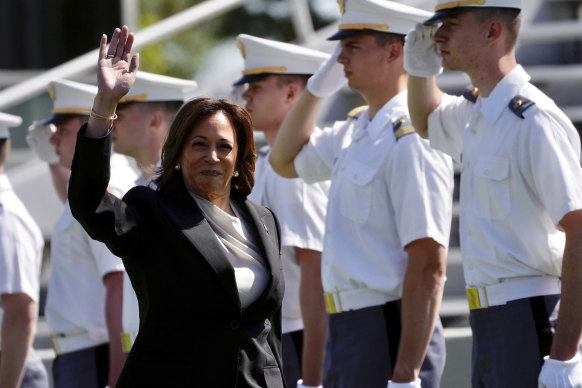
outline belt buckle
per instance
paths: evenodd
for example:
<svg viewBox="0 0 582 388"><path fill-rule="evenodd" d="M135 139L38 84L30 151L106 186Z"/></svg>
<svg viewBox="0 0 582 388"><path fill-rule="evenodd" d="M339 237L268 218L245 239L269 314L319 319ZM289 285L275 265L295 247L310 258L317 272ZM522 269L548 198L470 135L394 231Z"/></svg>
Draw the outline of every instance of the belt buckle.
<svg viewBox="0 0 582 388"><path fill-rule="evenodd" d="M50 338L52 347L56 355L61 355L61 350L58 341L61 336L53 336Z"/></svg>
<svg viewBox="0 0 582 388"><path fill-rule="evenodd" d="M489 308L486 291L485 287L475 287L473 288L467 288L466 291L468 301L470 309L471 310ZM484 303L482 303L480 294L478 290L482 290L483 300Z"/></svg>
<svg viewBox="0 0 582 388"><path fill-rule="evenodd" d="M334 314L339 313L343 311L343 309L339 292L334 292L336 293L325 293L324 296L326 306L328 314ZM337 295L338 305L336 305L334 295Z"/></svg>
<svg viewBox="0 0 582 388"><path fill-rule="evenodd" d="M121 339L122 349L124 353L129 353L132 347L132 343L131 334L128 332L122 332L121 335Z"/></svg>

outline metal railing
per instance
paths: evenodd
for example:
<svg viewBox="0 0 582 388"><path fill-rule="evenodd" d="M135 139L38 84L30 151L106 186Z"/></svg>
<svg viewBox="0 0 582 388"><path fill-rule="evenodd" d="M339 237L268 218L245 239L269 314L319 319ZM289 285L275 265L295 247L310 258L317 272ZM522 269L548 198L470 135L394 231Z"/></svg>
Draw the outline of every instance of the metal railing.
<svg viewBox="0 0 582 388"><path fill-rule="evenodd" d="M169 37L186 29L223 14L244 4L246 0L208 0L165 19L136 33L134 46L136 50ZM17 84L0 91L0 110L4 110L29 99L45 91L49 82L57 78L71 78L82 75L95 68L98 54L98 48L87 53Z"/></svg>
<svg viewBox="0 0 582 388"><path fill-rule="evenodd" d="M29 99L45 91L49 82L56 78L74 78L87 74L94 69L98 53L96 49L51 69L38 73L34 71L14 71L0 72L0 85L9 83L10 76L22 80L0 92L0 110L4 110ZM172 36L184 30L221 15L245 4L249 0L207 0L159 22L136 33L134 49L138 50L144 47ZM524 27L520 34L519 43L523 44L573 41L582 40L582 18L576 21L550 22L537 23ZM323 43L316 42L321 36L321 31L314 31L306 0L289 0L292 22L297 38L297 43L316 48L322 47ZM541 80L545 82L561 82L565 81L577 83L582 82L582 64L567 66L544 66L528 68L534 82ZM443 87L459 87L468 83L468 79L464 74L451 73L439 77L439 84ZM575 115L582 117L582 113Z"/></svg>

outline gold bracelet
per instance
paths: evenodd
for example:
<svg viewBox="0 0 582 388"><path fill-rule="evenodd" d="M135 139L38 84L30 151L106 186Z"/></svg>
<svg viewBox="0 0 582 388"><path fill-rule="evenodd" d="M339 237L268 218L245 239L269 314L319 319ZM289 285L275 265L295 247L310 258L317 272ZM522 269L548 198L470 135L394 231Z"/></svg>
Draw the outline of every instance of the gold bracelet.
<svg viewBox="0 0 582 388"><path fill-rule="evenodd" d="M118 117L116 113L114 112L115 113L111 116L104 116L99 114L92 109L91 108L90 117L97 119L106 120L110 120L112 121L117 119Z"/></svg>

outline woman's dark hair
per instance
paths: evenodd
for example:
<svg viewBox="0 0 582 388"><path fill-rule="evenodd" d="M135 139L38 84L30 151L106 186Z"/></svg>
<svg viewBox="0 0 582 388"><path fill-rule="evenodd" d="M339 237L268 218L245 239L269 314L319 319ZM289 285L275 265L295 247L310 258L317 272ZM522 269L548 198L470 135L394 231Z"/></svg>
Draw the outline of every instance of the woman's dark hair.
<svg viewBox="0 0 582 388"><path fill-rule="evenodd" d="M179 162L184 144L193 130L199 126L202 121L215 114L221 112L226 116L234 128L235 141L238 150L237 159L235 163L235 170L239 172L238 177L231 178L231 188L246 197L250 193L254 185L255 151L253 135L253 126L251 117L245 109L225 99L199 98L186 102L178 112L170 128L167 139L163 147L161 167L159 171L159 176L155 181L159 189L163 189L178 171L174 168Z"/></svg>

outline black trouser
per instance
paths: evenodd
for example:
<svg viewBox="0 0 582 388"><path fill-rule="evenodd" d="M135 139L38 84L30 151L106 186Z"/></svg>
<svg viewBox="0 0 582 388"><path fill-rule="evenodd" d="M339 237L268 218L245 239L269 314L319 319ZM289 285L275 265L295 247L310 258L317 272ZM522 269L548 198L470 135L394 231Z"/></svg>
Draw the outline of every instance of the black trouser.
<svg viewBox="0 0 582 388"><path fill-rule="evenodd" d="M103 344L98 346L84 349L59 355L54 359L52 368L54 384L54 388L102 388L107 385L108 380L109 356L109 344Z"/></svg>
<svg viewBox="0 0 582 388"><path fill-rule="evenodd" d="M302 361L303 339L303 330L286 333L282 334L282 347L283 369L284 378L288 388L296 388L297 381L302 378Z"/></svg>
<svg viewBox="0 0 582 388"><path fill-rule="evenodd" d="M544 356L549 354L552 337L552 332L559 309L559 295L551 295L526 298L512 301L500 306L494 306L483 309L470 310L470 319L473 337L472 366L472 387L477 388L529 387L538 388L538 378Z"/></svg>
<svg viewBox="0 0 582 388"><path fill-rule="evenodd" d="M393 301L381 306L377 306L328 315L329 319L329 328L324 366L324 388L385 388L392 375L398 349L401 328L400 301ZM442 325L438 318L420 374L423 388L439 388L446 356L445 343Z"/></svg>

